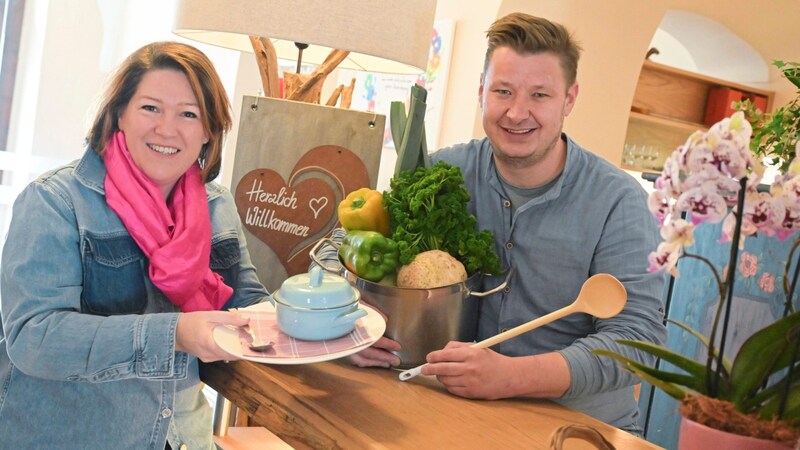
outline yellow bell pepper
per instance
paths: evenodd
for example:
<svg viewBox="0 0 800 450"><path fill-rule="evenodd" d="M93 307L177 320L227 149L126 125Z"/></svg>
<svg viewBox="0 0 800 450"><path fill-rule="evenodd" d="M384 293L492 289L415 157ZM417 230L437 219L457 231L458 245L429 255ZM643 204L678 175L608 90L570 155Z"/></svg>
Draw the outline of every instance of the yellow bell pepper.
<svg viewBox="0 0 800 450"><path fill-rule="evenodd" d="M343 227L348 231L354 230L373 231L379 232L385 236L389 237L389 216L387 211L382 204L382 193L378 191L367 188L361 188L350 193L345 199L341 201L338 207L338 217Z"/></svg>

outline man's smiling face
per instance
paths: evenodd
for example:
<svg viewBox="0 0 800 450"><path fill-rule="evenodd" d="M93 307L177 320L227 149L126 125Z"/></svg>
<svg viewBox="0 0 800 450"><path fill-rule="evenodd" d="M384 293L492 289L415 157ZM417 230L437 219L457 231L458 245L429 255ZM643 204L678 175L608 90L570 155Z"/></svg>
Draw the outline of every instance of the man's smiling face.
<svg viewBox="0 0 800 450"><path fill-rule="evenodd" d="M559 57L552 53L520 54L508 47L498 47L492 54L480 87L479 94L481 103L483 127L494 148L496 158L514 167L521 168L531 166L544 159L550 150L559 142L564 120L574 105L578 90L577 84L567 87Z"/></svg>

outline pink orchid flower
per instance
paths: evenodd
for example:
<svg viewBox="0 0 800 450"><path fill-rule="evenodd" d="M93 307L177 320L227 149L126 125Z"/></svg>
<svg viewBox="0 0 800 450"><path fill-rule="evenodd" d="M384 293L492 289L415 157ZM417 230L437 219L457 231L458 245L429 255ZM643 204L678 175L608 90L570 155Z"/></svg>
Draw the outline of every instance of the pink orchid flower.
<svg viewBox="0 0 800 450"><path fill-rule="evenodd" d="M691 222L695 225L704 222L717 223L723 219L727 212L727 206L724 198L713 189L709 189L709 184L702 185L704 186L689 189L678 198L677 205L678 210L691 212Z"/></svg>
<svg viewBox="0 0 800 450"><path fill-rule="evenodd" d="M780 225L782 219L785 215L785 207L783 202L777 201L768 193L764 192L747 192L745 199L743 221L747 222L753 226L758 231L766 232Z"/></svg>
<svg viewBox="0 0 800 450"><path fill-rule="evenodd" d="M694 238L693 234L695 226L682 219L675 219L662 227L660 233L665 242L672 243L676 243L682 247L688 247L694 245Z"/></svg>
<svg viewBox="0 0 800 450"><path fill-rule="evenodd" d="M656 190L651 193L648 198L648 207L651 213L657 219L659 224L663 225L672 213L671 205L668 198L663 191Z"/></svg>
<svg viewBox="0 0 800 450"><path fill-rule="evenodd" d="M653 272L661 270L665 270L675 277L679 277L679 272L677 268L677 264L680 254L680 244L673 242L661 242L655 252L651 252L648 258L650 263L648 271Z"/></svg>

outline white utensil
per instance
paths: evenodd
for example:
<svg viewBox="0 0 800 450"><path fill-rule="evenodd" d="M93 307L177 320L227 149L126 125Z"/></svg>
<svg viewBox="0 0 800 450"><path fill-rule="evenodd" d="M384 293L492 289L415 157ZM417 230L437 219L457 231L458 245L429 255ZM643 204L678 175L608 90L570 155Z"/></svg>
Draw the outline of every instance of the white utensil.
<svg viewBox="0 0 800 450"><path fill-rule="evenodd" d="M274 343L273 341L265 341L259 338L248 324L242 327L241 327L245 332L249 334L252 340L249 344L249 348L254 351L263 352L268 350L273 347Z"/></svg>
<svg viewBox="0 0 800 450"><path fill-rule="evenodd" d="M265 341L257 337L257 336L250 326L249 324L248 324L241 327L240 328L244 331L251 337L251 341L249 344L249 348L254 351L261 352L267 351L274 345L274 341ZM239 309L235 308L231 308L230 311L240 315Z"/></svg>

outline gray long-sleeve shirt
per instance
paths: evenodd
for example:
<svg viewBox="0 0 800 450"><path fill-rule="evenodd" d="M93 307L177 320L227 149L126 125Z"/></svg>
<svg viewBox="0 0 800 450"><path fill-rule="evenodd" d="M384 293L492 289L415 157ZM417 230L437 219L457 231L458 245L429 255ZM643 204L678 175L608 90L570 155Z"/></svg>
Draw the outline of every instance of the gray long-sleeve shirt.
<svg viewBox="0 0 800 450"><path fill-rule="evenodd" d="M570 315L551 324L494 346L494 350L509 356L522 356L558 351L567 359L571 374L571 386L559 402L615 426L637 432L638 407L633 395L633 386L639 380L609 358L594 355L591 351L598 348L609 349L648 364L653 364L655 359L644 353L616 343L616 339L632 339L663 343L666 337L661 299L664 282L663 273L647 273L649 252L655 250L660 240L656 223L648 210L646 192L631 176L582 148L564 135L567 145L567 160L562 176L544 193L513 210L496 172L490 141L486 138L440 150L432 155L433 163L442 160L461 168L470 196L469 211L477 217L479 229L489 229L494 233L496 248L504 267L513 267L515 272L506 291L484 299L481 311L478 341L573 303L585 279L596 273L611 273L624 284L628 295L627 304L621 314L609 319L597 319L582 313ZM503 276L486 279L486 289L499 284Z"/></svg>

